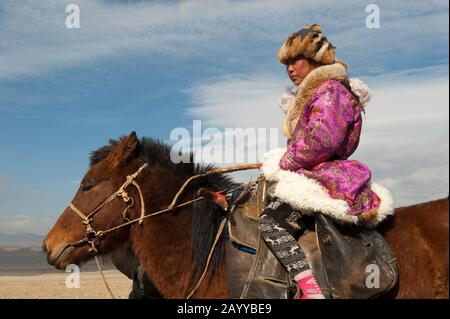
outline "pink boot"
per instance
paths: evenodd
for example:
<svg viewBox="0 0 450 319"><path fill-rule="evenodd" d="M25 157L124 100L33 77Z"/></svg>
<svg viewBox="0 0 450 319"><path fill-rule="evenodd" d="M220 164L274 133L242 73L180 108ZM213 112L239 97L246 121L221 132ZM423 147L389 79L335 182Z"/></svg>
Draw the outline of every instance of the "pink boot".
<svg viewBox="0 0 450 319"><path fill-rule="evenodd" d="M302 294L300 299L325 299L325 297L322 293L320 288L312 273L311 269L298 273L294 278L297 284L298 288Z"/></svg>

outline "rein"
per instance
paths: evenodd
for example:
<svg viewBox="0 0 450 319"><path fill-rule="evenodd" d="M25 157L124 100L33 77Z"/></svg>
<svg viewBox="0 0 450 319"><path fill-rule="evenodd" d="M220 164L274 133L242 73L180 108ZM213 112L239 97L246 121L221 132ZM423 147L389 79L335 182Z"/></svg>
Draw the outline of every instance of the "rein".
<svg viewBox="0 0 450 319"><path fill-rule="evenodd" d="M201 197L178 204L176 204L179 197L187 187L190 182L197 178L213 174L231 172L240 170L257 169L261 167L260 163L241 165L211 170L205 173L192 176L184 182L182 186L174 197L171 204L167 208L145 215L145 204L141 188L135 180L149 164L144 163L136 172L126 177L126 181L122 184L118 190L110 196L98 206L90 214L85 214L80 210L70 201L69 206L82 220L82 224L86 225L86 234L85 238L73 243L68 244L65 248L87 244L92 245L88 250L94 252L95 260L105 286L113 299L115 298L106 280L100 263L97 256L98 250L95 244L95 238L101 240L105 235L126 226L136 223L142 224L144 219L166 213L204 199L206 197ZM123 213L123 218L128 221L122 224L102 231L96 231L92 226L93 216L106 205L118 197L120 197L127 205ZM197 282L185 299L190 299L195 293L200 286L206 276L213 253L225 227L226 218L223 218L220 224L210 251L202 274ZM134 199L124 190L131 185L137 189L140 199L140 207L141 213L139 218L130 220L127 216L128 210L134 206ZM226 193L226 189L216 193ZM233 191L233 189L227 191Z"/></svg>

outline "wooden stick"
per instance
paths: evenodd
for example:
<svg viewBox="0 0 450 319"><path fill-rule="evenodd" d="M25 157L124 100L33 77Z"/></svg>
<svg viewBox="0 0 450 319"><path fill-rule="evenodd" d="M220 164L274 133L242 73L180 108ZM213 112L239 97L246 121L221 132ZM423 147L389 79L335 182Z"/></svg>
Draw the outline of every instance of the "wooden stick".
<svg viewBox="0 0 450 319"><path fill-rule="evenodd" d="M177 203L179 198L189 183L193 180L200 177L203 177L214 174L219 174L238 171L244 170L255 169L260 169L262 165L262 163L251 163L253 164L234 165L236 166L224 167L211 170L210 170L204 173L195 175L186 180L178 192L175 196L172 202L169 206L169 208L173 208Z"/></svg>

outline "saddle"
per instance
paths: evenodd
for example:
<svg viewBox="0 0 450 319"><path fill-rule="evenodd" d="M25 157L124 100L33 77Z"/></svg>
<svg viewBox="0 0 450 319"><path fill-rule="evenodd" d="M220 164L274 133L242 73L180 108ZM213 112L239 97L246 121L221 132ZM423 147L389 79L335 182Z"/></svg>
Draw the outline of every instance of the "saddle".
<svg viewBox="0 0 450 319"><path fill-rule="evenodd" d="M316 214L305 221L305 228L298 241L310 263L313 273L325 297L330 299L375 298L385 294L397 284L398 274L396 259L384 238L375 230L340 225L322 214ZM258 219L271 198L271 190L275 182L265 180L262 174L256 181L250 183L238 193L233 195L230 201L229 218L227 228L228 239L227 243L228 285L231 298L240 298L289 299L294 297L297 289L292 277L286 272L277 258L266 245L258 230Z"/></svg>

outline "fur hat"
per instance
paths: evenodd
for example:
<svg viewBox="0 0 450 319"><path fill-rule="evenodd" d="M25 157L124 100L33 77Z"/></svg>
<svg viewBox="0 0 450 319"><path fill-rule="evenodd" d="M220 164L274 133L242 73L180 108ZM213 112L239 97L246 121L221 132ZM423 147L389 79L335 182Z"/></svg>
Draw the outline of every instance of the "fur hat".
<svg viewBox="0 0 450 319"><path fill-rule="evenodd" d="M306 58L310 58L320 64L324 65L333 64L335 61L335 48L322 33L321 27L317 24L307 25L300 30L290 35L283 44L278 53L278 58L281 63L285 64L289 64L289 62L301 56Z"/></svg>

